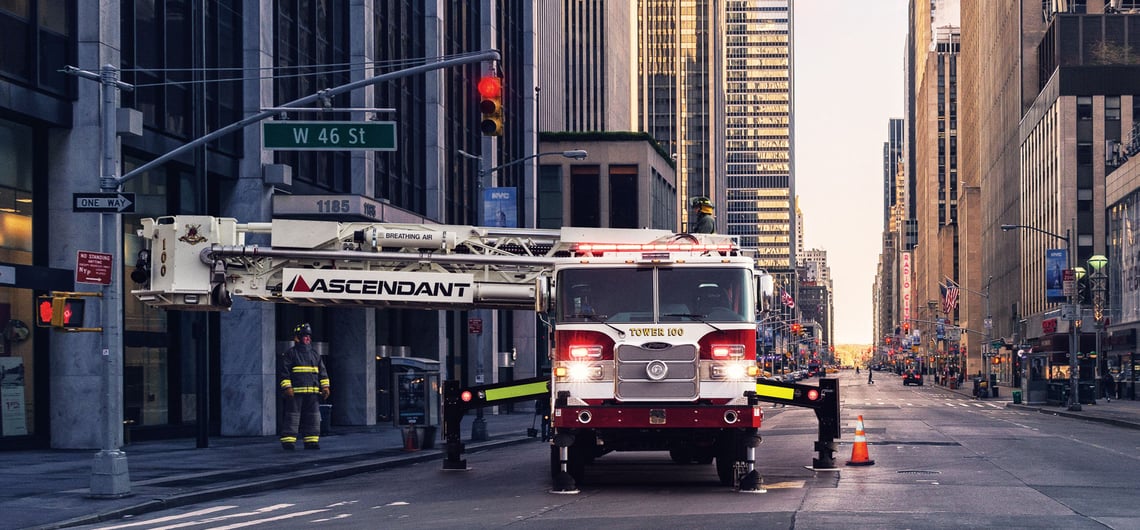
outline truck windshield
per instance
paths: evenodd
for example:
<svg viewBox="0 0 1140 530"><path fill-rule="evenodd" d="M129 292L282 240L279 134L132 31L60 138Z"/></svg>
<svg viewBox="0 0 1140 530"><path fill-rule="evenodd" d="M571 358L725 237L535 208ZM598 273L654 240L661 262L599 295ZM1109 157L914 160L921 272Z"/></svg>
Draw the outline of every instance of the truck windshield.
<svg viewBox="0 0 1140 530"><path fill-rule="evenodd" d="M689 321L746 322L751 319L755 306L750 285L750 270L739 268L707 267L665 268L608 268L592 267L567 269L560 272L557 280L558 320L568 322L602 321L609 323L685 322Z"/></svg>

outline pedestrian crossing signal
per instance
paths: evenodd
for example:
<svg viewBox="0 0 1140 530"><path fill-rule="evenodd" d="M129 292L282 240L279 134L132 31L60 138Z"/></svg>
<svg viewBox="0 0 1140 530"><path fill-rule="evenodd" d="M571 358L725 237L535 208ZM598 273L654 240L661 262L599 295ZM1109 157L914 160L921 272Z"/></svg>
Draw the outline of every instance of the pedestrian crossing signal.
<svg viewBox="0 0 1140 530"><path fill-rule="evenodd" d="M42 295L38 297L36 310L37 326L42 327L54 327L68 329L83 328L85 301L81 298L73 298L65 296Z"/></svg>

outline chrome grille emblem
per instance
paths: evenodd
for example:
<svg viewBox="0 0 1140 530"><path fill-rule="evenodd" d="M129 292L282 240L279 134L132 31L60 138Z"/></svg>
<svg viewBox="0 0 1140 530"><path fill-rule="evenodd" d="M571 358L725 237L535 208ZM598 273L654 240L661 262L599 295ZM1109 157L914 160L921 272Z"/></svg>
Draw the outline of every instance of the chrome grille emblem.
<svg viewBox="0 0 1140 530"><path fill-rule="evenodd" d="M646 373L649 379L655 381L659 381L665 378L668 374L668 366L663 361L657 360L653 360L646 365Z"/></svg>

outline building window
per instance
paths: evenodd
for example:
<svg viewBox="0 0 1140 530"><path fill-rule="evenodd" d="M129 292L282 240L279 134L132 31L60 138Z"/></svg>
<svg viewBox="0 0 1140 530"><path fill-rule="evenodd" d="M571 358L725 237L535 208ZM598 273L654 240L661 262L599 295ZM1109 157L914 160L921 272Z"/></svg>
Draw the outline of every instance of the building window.
<svg viewBox="0 0 1140 530"><path fill-rule="evenodd" d="M638 167L634 165L611 165L609 169L609 212L610 217L609 226L615 228L639 228L638 173Z"/></svg>
<svg viewBox="0 0 1140 530"><path fill-rule="evenodd" d="M583 227L601 227L600 210L600 167L595 165L577 165L571 167L570 192L570 226Z"/></svg>

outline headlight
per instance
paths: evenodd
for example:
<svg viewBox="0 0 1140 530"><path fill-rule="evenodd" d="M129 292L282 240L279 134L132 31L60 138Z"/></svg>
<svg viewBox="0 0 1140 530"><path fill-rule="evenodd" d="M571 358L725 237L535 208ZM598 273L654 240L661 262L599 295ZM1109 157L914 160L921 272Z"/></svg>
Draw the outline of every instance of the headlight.
<svg viewBox="0 0 1140 530"><path fill-rule="evenodd" d="M726 380L738 380L753 379L757 377L759 373L759 368L753 363L740 362L736 363L720 363L712 365L710 374L713 379Z"/></svg>
<svg viewBox="0 0 1140 530"><path fill-rule="evenodd" d="M571 382L579 382L595 380L600 380L602 377L602 368L600 365L583 362L571 362L555 368L555 376Z"/></svg>

